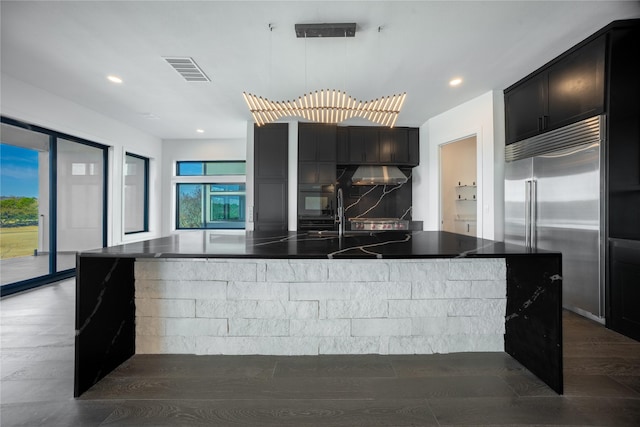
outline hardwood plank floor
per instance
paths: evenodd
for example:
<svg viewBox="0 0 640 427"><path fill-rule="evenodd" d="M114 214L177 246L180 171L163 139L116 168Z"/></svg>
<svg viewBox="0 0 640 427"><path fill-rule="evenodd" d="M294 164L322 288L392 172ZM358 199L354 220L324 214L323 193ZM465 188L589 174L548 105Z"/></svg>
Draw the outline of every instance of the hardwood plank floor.
<svg viewBox="0 0 640 427"><path fill-rule="evenodd" d="M505 353L461 353L441 355L387 356L374 355L293 357L251 356L135 355L78 399L72 399L75 285L72 279L40 289L0 300L1 328L0 379L0 426L428 426L472 426L476 425L515 426L640 426L640 343L613 332L596 323L569 312L563 315L565 396L559 396Z"/></svg>

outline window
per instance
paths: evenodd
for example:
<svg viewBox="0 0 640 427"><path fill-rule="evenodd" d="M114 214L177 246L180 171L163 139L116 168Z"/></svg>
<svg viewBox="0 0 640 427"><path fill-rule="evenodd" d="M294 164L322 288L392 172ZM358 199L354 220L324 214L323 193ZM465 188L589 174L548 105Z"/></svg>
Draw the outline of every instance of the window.
<svg viewBox="0 0 640 427"><path fill-rule="evenodd" d="M124 178L124 228L125 234L144 232L148 232L148 193L149 159L144 157L129 153L126 153L125 157Z"/></svg>
<svg viewBox="0 0 640 427"><path fill-rule="evenodd" d="M246 193L245 177L246 165L244 161L179 161L176 166L176 229L244 229L246 225L245 217L246 207L245 197Z"/></svg>
<svg viewBox="0 0 640 427"><path fill-rule="evenodd" d="M233 175L246 175L246 163L243 161L210 161L206 162L192 161L182 161L177 163L177 176L210 176Z"/></svg>
<svg viewBox="0 0 640 427"><path fill-rule="evenodd" d="M246 191L245 184L205 184L177 183L177 229L245 229L245 195Z"/></svg>

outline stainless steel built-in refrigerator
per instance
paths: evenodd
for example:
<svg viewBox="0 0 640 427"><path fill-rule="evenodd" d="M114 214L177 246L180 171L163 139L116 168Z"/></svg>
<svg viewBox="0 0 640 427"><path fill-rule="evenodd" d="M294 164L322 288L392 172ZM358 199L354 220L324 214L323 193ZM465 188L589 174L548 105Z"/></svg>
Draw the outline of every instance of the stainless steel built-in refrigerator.
<svg viewBox="0 0 640 427"><path fill-rule="evenodd" d="M529 247L562 252L563 268L563 307L603 323L604 319L604 207L602 203L604 181L603 176L604 171L601 152L604 116L598 116L510 145L505 148L505 241Z"/></svg>

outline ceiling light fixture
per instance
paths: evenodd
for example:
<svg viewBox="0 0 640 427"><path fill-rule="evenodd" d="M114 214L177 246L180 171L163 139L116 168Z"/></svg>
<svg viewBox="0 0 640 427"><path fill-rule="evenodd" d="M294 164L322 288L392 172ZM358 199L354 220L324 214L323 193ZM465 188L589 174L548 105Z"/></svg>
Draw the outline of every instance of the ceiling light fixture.
<svg viewBox="0 0 640 427"><path fill-rule="evenodd" d="M204 133L204 130L202 129L196 129L196 132L199 133Z"/></svg>
<svg viewBox="0 0 640 427"><path fill-rule="evenodd" d="M110 81L114 83L118 83L119 84L123 82L123 81L120 77L113 75L108 75L107 78Z"/></svg>
<svg viewBox="0 0 640 427"><path fill-rule="evenodd" d="M460 78L455 78L451 80L450 79L449 85L453 87L460 85L462 83L462 79Z"/></svg>
<svg viewBox="0 0 640 427"><path fill-rule="evenodd" d="M384 126L393 127L405 100L406 93L388 96L364 102L351 97L344 91L328 89L305 94L292 101L274 101L249 93L243 92L244 99L257 125L261 126L286 117L299 117L311 121L325 123L339 123L354 117L362 118ZM326 37L355 37L356 23L344 24L295 24L295 30L297 38ZM269 23L269 30L273 31L273 26Z"/></svg>
<svg viewBox="0 0 640 427"><path fill-rule="evenodd" d="M381 98L364 102L348 96L345 92L327 89L313 92L304 95L293 101L274 101L251 94L242 93L255 121L259 126L273 122L281 118L296 116L312 121L326 123L339 123L354 117L360 117L390 128L394 126L405 99L406 93Z"/></svg>

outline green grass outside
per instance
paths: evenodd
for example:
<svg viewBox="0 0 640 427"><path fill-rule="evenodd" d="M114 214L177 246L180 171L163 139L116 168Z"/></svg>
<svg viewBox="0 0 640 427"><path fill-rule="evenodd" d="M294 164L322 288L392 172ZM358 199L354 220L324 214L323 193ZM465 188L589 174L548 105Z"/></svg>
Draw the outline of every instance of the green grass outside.
<svg viewBox="0 0 640 427"><path fill-rule="evenodd" d="M38 226L25 226L23 227L0 228L0 259L5 259L33 255L38 246Z"/></svg>

